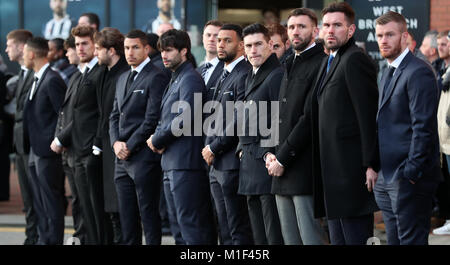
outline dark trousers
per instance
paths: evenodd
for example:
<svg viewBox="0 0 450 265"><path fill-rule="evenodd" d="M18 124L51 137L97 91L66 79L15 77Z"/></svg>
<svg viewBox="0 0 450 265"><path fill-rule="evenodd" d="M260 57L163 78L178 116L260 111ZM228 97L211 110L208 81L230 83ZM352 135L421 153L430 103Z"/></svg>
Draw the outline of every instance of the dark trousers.
<svg viewBox="0 0 450 265"><path fill-rule="evenodd" d="M106 244L107 239L108 223L109 218L104 211L103 190L101 171L101 165L98 158L92 155L88 155L86 156L76 156L75 163L75 183L79 196L84 225L86 232L86 244L94 244L98 245L102 244Z"/></svg>
<svg viewBox="0 0 450 265"><path fill-rule="evenodd" d="M61 192L61 178L63 175L61 156L44 157L40 157L34 154L31 148L29 159L30 181L32 185L33 203L38 220L38 228L39 240L37 244L44 245L54 245L63 243L64 229L64 213L63 198Z"/></svg>
<svg viewBox="0 0 450 265"><path fill-rule="evenodd" d="M366 245L369 238L373 236L373 227L374 225L373 214L372 214L362 216L333 219L328 219L328 227L330 236L330 240L332 245Z"/></svg>
<svg viewBox="0 0 450 265"><path fill-rule="evenodd" d="M71 202L72 210L72 214L74 227L75 233L74 231L73 237L80 239L81 244L85 244L86 234L84 229L83 218L81 210L80 200L74 177L75 172L75 168L68 161L68 154L62 154L62 163L64 172L68 179L71 191L71 195L72 199Z"/></svg>
<svg viewBox="0 0 450 265"><path fill-rule="evenodd" d="M248 195L247 198L248 211L252 228L254 241L255 245L282 245L283 241L280 222L276 206L275 196L272 194L265 194L263 195Z"/></svg>
<svg viewBox="0 0 450 265"><path fill-rule="evenodd" d="M159 202L161 179L161 168L159 163L155 162L144 161L137 159L133 161L116 160L115 182L118 198L121 224L123 237L123 243L129 245L138 245L142 244L142 236L140 236L141 224L141 220L144 231L145 240L147 245L160 245L162 236L161 229L161 222L159 212Z"/></svg>
<svg viewBox="0 0 450 265"><path fill-rule="evenodd" d="M391 245L428 245L428 237L431 223L432 199L438 185L437 181L425 179L421 179L415 184L410 183L407 179L396 179L389 183L386 183L382 174L380 174L374 189L376 201L383 214L383 220L385 224L387 236L387 243Z"/></svg>
<svg viewBox="0 0 450 265"><path fill-rule="evenodd" d="M25 232L26 237L25 244L36 244L38 240L37 223L37 218L33 204L32 190L31 183L29 179L29 168L28 164L29 160L29 156L26 154L20 154L16 153L15 165L16 167L21 195L23 201L24 207L26 225Z"/></svg>
<svg viewBox="0 0 450 265"><path fill-rule="evenodd" d="M221 234L228 231L230 239L229 241L224 241L224 244L235 245L249 245L253 244L252 232L249 217L247 205L245 196L237 194L239 183L239 170L227 171L221 171L213 169L210 174L210 178L215 177L217 183L211 183L211 190L215 203Z"/></svg>
<svg viewBox="0 0 450 265"><path fill-rule="evenodd" d="M164 192L166 203L168 217L171 233L174 238L176 246L177 245L186 245L186 243L183 238L182 236L180 227L178 223L177 214L174 204L173 194L172 193L170 187L170 181L168 175L164 174L163 178L163 182Z"/></svg>
<svg viewBox="0 0 450 265"><path fill-rule="evenodd" d="M173 201L167 201L168 210L170 219L170 212L176 213L177 222L180 228L181 234L183 239L187 245L207 245L216 244L216 240L211 200L209 190L209 180L204 170L171 170L169 171L164 171L164 178L168 178L169 182L170 191Z"/></svg>

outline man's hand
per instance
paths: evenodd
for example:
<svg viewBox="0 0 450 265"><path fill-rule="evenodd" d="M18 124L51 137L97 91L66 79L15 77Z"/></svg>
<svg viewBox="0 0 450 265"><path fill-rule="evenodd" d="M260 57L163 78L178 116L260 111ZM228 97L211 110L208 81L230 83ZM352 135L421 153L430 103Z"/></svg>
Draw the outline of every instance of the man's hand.
<svg viewBox="0 0 450 265"><path fill-rule="evenodd" d="M276 156L273 154L269 152L267 154L266 152L265 159L266 167L268 170L271 164L273 160L274 161L276 160Z"/></svg>
<svg viewBox="0 0 450 265"><path fill-rule="evenodd" d="M61 154L63 152L64 148L62 146L58 146L55 139L54 139L51 144L50 147L52 151L58 154Z"/></svg>
<svg viewBox="0 0 450 265"><path fill-rule="evenodd" d="M275 157L275 160L272 160L268 169L268 172L270 176L281 177L284 173L284 167L281 165L279 163Z"/></svg>
<svg viewBox="0 0 450 265"><path fill-rule="evenodd" d="M113 147L115 154L118 158L122 160L126 160L130 154L130 152L127 147L125 142L117 141L116 141L113 146Z"/></svg>
<svg viewBox="0 0 450 265"><path fill-rule="evenodd" d="M210 150L209 146L205 146L202 150L202 154L203 158L209 166L211 166L213 162L214 158L214 155Z"/></svg>
<svg viewBox="0 0 450 265"><path fill-rule="evenodd" d="M153 145L152 140L153 135L151 135L149 139L146 141L149 148L155 153L157 153L161 155L163 154L166 148L165 147L161 149L158 149Z"/></svg>
<svg viewBox="0 0 450 265"><path fill-rule="evenodd" d="M369 167L366 171L366 183L365 183L369 192L372 192L375 185L378 177L378 173L373 170L373 169Z"/></svg>

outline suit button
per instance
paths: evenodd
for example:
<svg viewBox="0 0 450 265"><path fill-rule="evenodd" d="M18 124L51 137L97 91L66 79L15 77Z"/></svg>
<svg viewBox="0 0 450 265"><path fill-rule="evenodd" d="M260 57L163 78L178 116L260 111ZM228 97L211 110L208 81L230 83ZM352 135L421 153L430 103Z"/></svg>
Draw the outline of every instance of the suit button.
<svg viewBox="0 0 450 265"><path fill-rule="evenodd" d="M250 100L249 104L251 104L249 105L253 104L253 100Z"/></svg>
<svg viewBox="0 0 450 265"><path fill-rule="evenodd" d="M64 112L61 112L61 115L64 115Z"/></svg>
<svg viewBox="0 0 450 265"><path fill-rule="evenodd" d="M287 102L287 99L285 98L282 99L283 102Z"/></svg>
<svg viewBox="0 0 450 265"><path fill-rule="evenodd" d="M281 124L282 123L282 119L279 119L279 123Z"/></svg>
<svg viewBox="0 0 450 265"><path fill-rule="evenodd" d="M295 156L295 151L291 151L289 152L290 156Z"/></svg>
<svg viewBox="0 0 450 265"><path fill-rule="evenodd" d="M122 116L125 114L121 113Z"/></svg>
<svg viewBox="0 0 450 265"><path fill-rule="evenodd" d="M248 102L245 100L242 102L245 104Z"/></svg>

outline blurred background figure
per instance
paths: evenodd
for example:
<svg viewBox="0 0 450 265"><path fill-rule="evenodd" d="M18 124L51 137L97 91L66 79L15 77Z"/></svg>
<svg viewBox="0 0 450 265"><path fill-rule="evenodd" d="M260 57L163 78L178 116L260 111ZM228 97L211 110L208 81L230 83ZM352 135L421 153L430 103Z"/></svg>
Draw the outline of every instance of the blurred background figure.
<svg viewBox="0 0 450 265"><path fill-rule="evenodd" d="M84 26L88 26L92 28L96 31L99 31L100 27L100 20L97 14L93 13L85 13L81 15L78 21L78 25Z"/></svg>
<svg viewBox="0 0 450 265"><path fill-rule="evenodd" d="M278 9L274 8L267 8L262 10L263 22L264 25L267 26L274 24L280 23L280 13Z"/></svg>
<svg viewBox="0 0 450 265"><path fill-rule="evenodd" d="M175 0L157 0L157 7L159 10L158 16L154 19L150 19L147 23L143 28L143 31L147 33L156 33L160 36L163 33L159 34L157 32L161 24L163 24L168 23L173 25L173 28L177 29L181 29L181 24L175 16L174 14Z"/></svg>
<svg viewBox="0 0 450 265"><path fill-rule="evenodd" d="M47 22L44 26L43 31L43 36L48 40L56 38L60 38L65 39L69 37L71 28L76 24L70 19L68 14L66 13L67 9L67 0L50 0L50 8L53 12L53 18Z"/></svg>
<svg viewBox="0 0 450 265"><path fill-rule="evenodd" d="M64 48L64 40L60 38L56 38L48 42L49 48L48 59L53 70L57 72L63 79L67 86L70 79L73 74L77 71L77 67L69 62L66 56L66 52Z"/></svg>

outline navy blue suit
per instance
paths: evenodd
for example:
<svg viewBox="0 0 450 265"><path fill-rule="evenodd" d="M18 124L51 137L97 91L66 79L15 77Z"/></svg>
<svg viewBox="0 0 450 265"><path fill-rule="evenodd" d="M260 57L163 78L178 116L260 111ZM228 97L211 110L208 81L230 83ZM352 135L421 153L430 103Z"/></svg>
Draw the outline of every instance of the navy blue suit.
<svg viewBox="0 0 450 265"><path fill-rule="evenodd" d="M215 87L212 100L219 102L223 112L222 118L223 122L222 132L209 132L204 145L209 145L211 150L215 155L210 175L217 180L221 190L212 189L212 192L219 218L220 231L229 230L231 238L230 244L239 245L244 245L253 244L252 235L245 196L238 195L239 179L239 160L235 153L239 139L236 134L236 130L234 130L234 136L226 136L226 131L228 126L234 126L234 122L231 124L226 124L226 101L235 102L243 99L245 91L245 82L243 82L251 69L251 65L244 59L235 65L231 72L222 83L218 82ZM222 220L222 215L225 215L226 220Z"/></svg>
<svg viewBox="0 0 450 265"><path fill-rule="evenodd" d="M435 77L431 68L424 62L408 52L395 72L382 97L387 78L387 73L383 76L380 87L380 93L379 108L377 117L381 172L375 188L376 201L382 211L388 237L388 244L428 244L428 238L432 206L432 197L441 178L439 159L439 147L437 127L437 110L439 93Z"/></svg>
<svg viewBox="0 0 450 265"><path fill-rule="evenodd" d="M199 136L193 136L194 126L201 126L201 113L194 113L194 95L199 96L203 101L205 88L204 81L190 62L183 62L172 75L172 79L163 97L161 105L161 116L160 121L152 140L153 145L158 149L166 148L162 156L161 163L165 180L169 182L170 189L165 188L165 193L168 205L169 217L172 223L175 216L180 228L183 241L187 244L214 244L214 233L211 204L208 190L209 184L205 169L205 165L201 153L203 146L201 131ZM191 136L183 135L177 136L173 134L171 128L173 123L186 128L193 128L186 133L191 132ZM190 117L183 112L183 107L191 107ZM187 116L183 123L179 124L176 119L184 115ZM194 117L200 117L200 124L194 124ZM201 112L201 102L199 102L197 111ZM172 113L172 108L176 108L178 112ZM183 100L188 106L178 102ZM192 124L183 124L187 122Z"/></svg>
<svg viewBox="0 0 450 265"><path fill-rule="evenodd" d="M127 160L116 159L115 180L118 197L123 238L124 244L142 244L139 234L140 219L142 219L146 243L154 245L161 244L161 225L159 213L159 195L161 179L160 155L154 153L146 146L146 141L154 132L160 116L160 105L163 92L169 81L166 75L149 61L140 72L130 87L126 90L127 80L130 74L130 70L122 74L118 79L113 107L110 117L110 138L112 146L117 141L126 142L127 147L131 153Z"/></svg>
<svg viewBox="0 0 450 265"><path fill-rule="evenodd" d="M47 68L39 80L30 101L31 88L27 96L24 111L24 129L30 140L30 180L32 184L33 202L38 218L38 227L39 239L38 244L63 244L64 216L63 198L61 192L61 188L62 183L61 179L64 175L62 165L61 156L54 153L50 148L51 143L53 139L58 116L58 112L63 102L66 90L66 86L64 82L58 74L49 68Z"/></svg>
<svg viewBox="0 0 450 265"><path fill-rule="evenodd" d="M224 67L224 63L223 61L219 61L219 62L214 69L208 81L208 83L206 83L206 97L205 102L212 100L212 99L217 82L222 74ZM202 64L204 65L199 66L196 70L201 74L206 64Z"/></svg>

